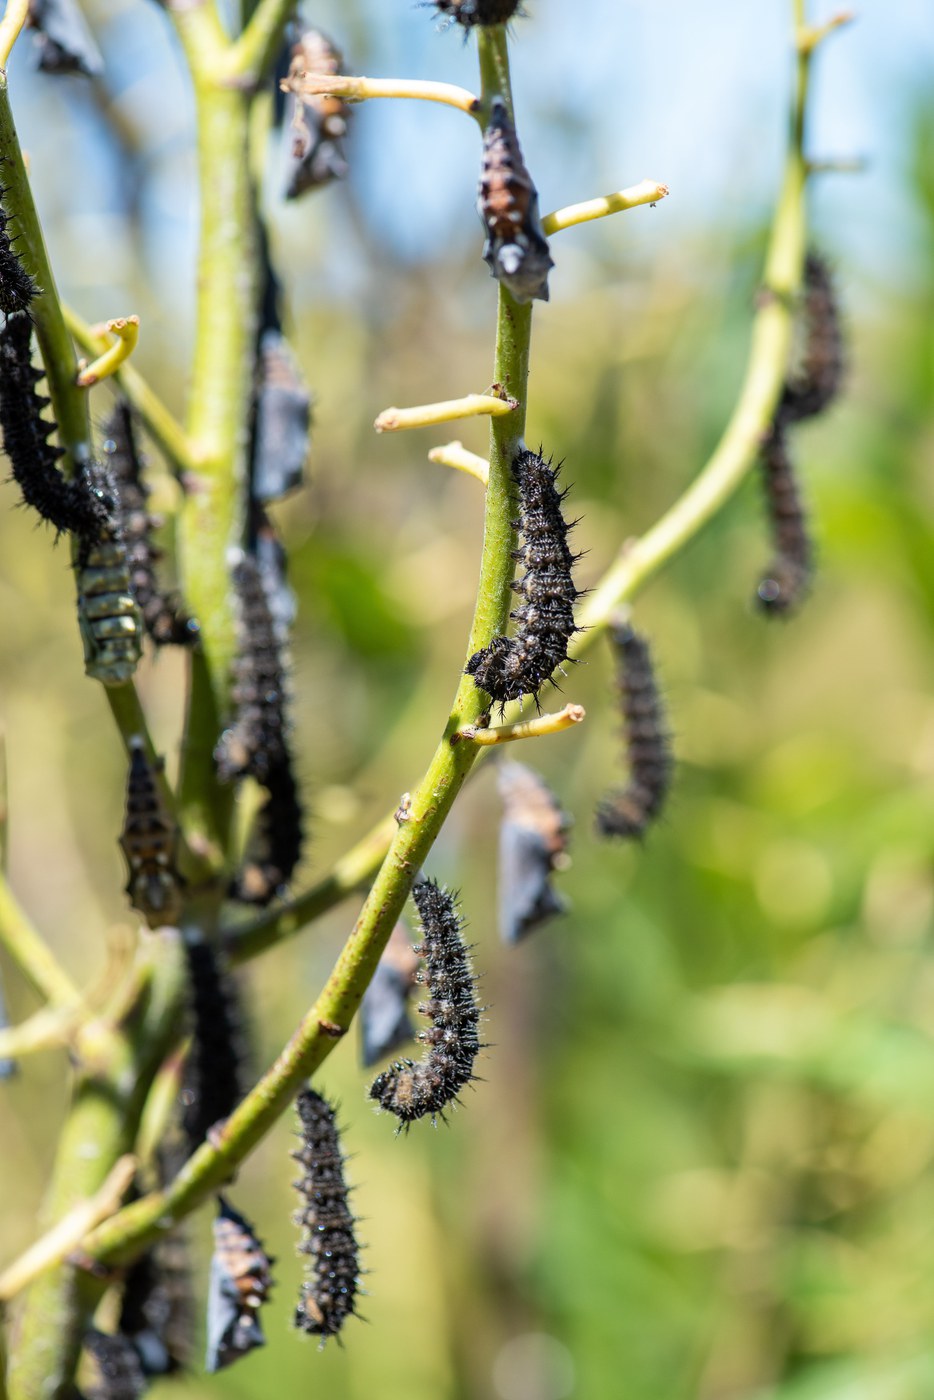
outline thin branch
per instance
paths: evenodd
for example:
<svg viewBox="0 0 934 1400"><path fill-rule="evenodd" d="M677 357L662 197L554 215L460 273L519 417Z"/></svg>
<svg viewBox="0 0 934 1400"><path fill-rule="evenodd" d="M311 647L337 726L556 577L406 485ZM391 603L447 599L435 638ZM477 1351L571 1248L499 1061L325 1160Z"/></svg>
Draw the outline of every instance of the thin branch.
<svg viewBox="0 0 934 1400"><path fill-rule="evenodd" d="M430 101L450 106L476 117L481 109L481 102L476 95L456 85L442 82L407 79L385 79L304 73L280 82L281 91L294 93L297 97L322 95L340 97L350 102L355 102L378 98L406 98Z"/></svg>
<svg viewBox="0 0 934 1400"><path fill-rule="evenodd" d="M14 45L28 17L29 5L29 0L7 0L6 6L3 17L0 21L0 68L5 70Z"/></svg>
<svg viewBox="0 0 934 1400"><path fill-rule="evenodd" d="M139 416L149 434L170 463L181 473L195 473L198 463L184 430L134 366L125 362L116 373L115 377L123 394ZM63 312L69 332L82 349L94 356L102 355L107 347L106 338L80 318L69 306L63 305Z"/></svg>
<svg viewBox="0 0 934 1400"><path fill-rule="evenodd" d="M321 994L276 1061L213 1138L199 1149L168 1188L127 1207L85 1241L88 1252L99 1261L114 1262L134 1256L220 1185L277 1120L299 1086L317 1068L348 1029L420 867L424 862L479 751L471 744L450 745L451 734L478 720L485 706L472 678L462 673L448 723L425 777L413 793L405 820L400 822L355 926ZM504 418L491 418L490 482L486 497L485 530L476 605L467 651L468 656L505 630L511 604L516 530L512 523L511 464L524 427L532 307L518 306L500 286L494 375L518 400L515 411ZM507 64L505 30L498 26L478 35L481 55L495 48L499 61L486 67L502 72Z"/></svg>
<svg viewBox="0 0 934 1400"><path fill-rule="evenodd" d="M454 441L429 450L428 458L431 462L452 468L470 475L486 486L489 474L489 464L486 459L466 449L460 441Z"/></svg>
<svg viewBox="0 0 934 1400"><path fill-rule="evenodd" d="M235 81L247 88L256 87L273 63L287 24L295 10L294 0L259 0L243 31L230 49L222 65L222 72L228 82Z"/></svg>
<svg viewBox="0 0 934 1400"><path fill-rule="evenodd" d="M518 406L516 399L488 394L470 394L462 398L404 409L390 407L380 413L373 424L377 433L400 431L434 425L446 422L481 416L497 417L513 413Z"/></svg>
<svg viewBox="0 0 934 1400"><path fill-rule="evenodd" d="M654 204L668 196L670 191L668 186L645 179L638 184L612 194L564 207L544 216L541 224L546 235L550 236L567 228L646 204Z"/></svg>
<svg viewBox="0 0 934 1400"><path fill-rule="evenodd" d="M90 388L101 380L114 374L130 356L137 345L140 321L137 315L112 319L105 323L102 329L104 333L112 335L114 339L100 355L90 364L81 369L75 380L80 388Z"/></svg>
<svg viewBox="0 0 934 1400"><path fill-rule="evenodd" d="M451 744L464 740L483 747L488 747L509 742L546 736L571 728L582 722L586 714L584 707L577 704L568 704L559 712L541 715L533 719L493 728L474 725L463 728L451 736Z"/></svg>
<svg viewBox="0 0 934 1400"><path fill-rule="evenodd" d="M81 1003L82 997L78 989L56 959L15 898L4 875L0 873L0 942L36 991L55 1007L71 1006Z"/></svg>
<svg viewBox="0 0 934 1400"><path fill-rule="evenodd" d="M17 1058L51 1049L60 1049L70 1044L84 1013L80 1003L75 1002L43 1007L26 1020L14 1026L0 1028L0 1058Z"/></svg>
<svg viewBox="0 0 934 1400"><path fill-rule="evenodd" d="M59 1263L75 1250L87 1233L118 1209L133 1180L137 1167L137 1160L132 1154L125 1154L117 1160L100 1189L91 1197L78 1203L41 1238L32 1245L0 1275L0 1303L7 1302L40 1275Z"/></svg>
<svg viewBox="0 0 934 1400"><path fill-rule="evenodd" d="M823 40L836 30L854 21L856 17L855 12L849 11L842 11L831 17L828 21L821 25L813 26L804 25L799 29L796 41L799 53L809 56Z"/></svg>

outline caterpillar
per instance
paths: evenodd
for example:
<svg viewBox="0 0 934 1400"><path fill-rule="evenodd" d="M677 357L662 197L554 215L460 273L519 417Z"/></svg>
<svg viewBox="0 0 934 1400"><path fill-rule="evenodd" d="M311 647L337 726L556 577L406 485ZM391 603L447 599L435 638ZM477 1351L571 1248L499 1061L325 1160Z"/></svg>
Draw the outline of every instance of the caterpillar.
<svg viewBox="0 0 934 1400"><path fill-rule="evenodd" d="M26 269L19 256L14 250L9 228L13 216L0 206L0 310L6 316L19 312L26 312L37 292L36 282ZM8 189L0 184L0 200L6 195Z"/></svg>
<svg viewBox="0 0 934 1400"><path fill-rule="evenodd" d="M304 813L290 759L286 759L268 770L264 783L268 796L256 819L255 828L245 862L232 884L231 897L242 903L266 905L287 886L301 856L304 830Z"/></svg>
<svg viewBox="0 0 934 1400"><path fill-rule="evenodd" d="M105 71L103 58L76 0L29 0L29 22L35 31L39 54L38 66L41 71L52 73L79 74L89 77L98 77Z"/></svg>
<svg viewBox="0 0 934 1400"><path fill-rule="evenodd" d="M610 795L600 805L597 812L597 827L602 835L638 839L659 816L668 795L673 766L668 729L647 640L625 621L610 626L610 637L617 654L619 688L621 693L630 780L626 788Z"/></svg>
<svg viewBox="0 0 934 1400"><path fill-rule="evenodd" d="M191 1152L203 1141L214 1124L228 1117L242 1097L242 1016L236 982L228 970L223 966L215 949L207 943L186 942L193 1040L182 1097L184 1105L183 1127Z"/></svg>
<svg viewBox="0 0 934 1400"><path fill-rule="evenodd" d="M362 1065L367 1069L415 1037L415 1030L408 1013L409 1000L417 979L418 959L404 923L396 924L362 1000L359 1016Z"/></svg>
<svg viewBox="0 0 934 1400"><path fill-rule="evenodd" d="M224 1368L256 1348L265 1345L265 1337L259 1322L259 1310L267 1298L273 1283L271 1268L275 1260L267 1255L252 1225L220 1194L217 1199L218 1213L213 1224L214 1250L212 1255L207 1307L206 1371L212 1373Z"/></svg>
<svg viewBox="0 0 934 1400"><path fill-rule="evenodd" d="M268 327L261 335L258 348L254 413L250 459L250 493L254 502L267 503L278 499L300 486L310 446L311 399L290 346L279 330Z"/></svg>
<svg viewBox="0 0 934 1400"><path fill-rule="evenodd" d="M177 868L178 829L165 807L157 780L163 765L162 760L149 761L143 740L137 735L130 738L130 764L127 781L124 823L119 842L128 865L128 882L126 889L131 905L142 914L151 928L175 923L179 912L181 878Z"/></svg>
<svg viewBox="0 0 934 1400"><path fill-rule="evenodd" d="M473 1078L474 1063L481 1046L478 1036L480 1013L475 994L476 980L463 939L454 896L429 879L414 886L412 895L420 916L422 939L415 951L420 954L425 964L416 977L428 990L428 999L417 1008L431 1020L431 1028L421 1031L417 1037L428 1048L420 1061L399 1060L375 1078L368 1093L382 1108L395 1114L403 1127L426 1115L443 1118L445 1109L457 1101L457 1095Z"/></svg>
<svg viewBox="0 0 934 1400"><path fill-rule="evenodd" d="M789 457L786 434L780 421L775 421L760 450L760 465L769 523L774 545L774 556L757 588L756 600L761 610L768 616L787 615L803 601L813 574L813 548L793 466Z"/></svg>
<svg viewBox="0 0 934 1400"><path fill-rule="evenodd" d="M541 777L532 769L516 761L502 760L498 766L499 789L504 809L499 842L499 924L502 941L509 945L517 943L541 923L567 909L567 901L553 889L551 875L567 858L569 818Z"/></svg>
<svg viewBox="0 0 934 1400"><path fill-rule="evenodd" d="M37 393L36 385L44 373L33 366L31 353L32 323L27 313L9 314L0 333L0 427L13 478L19 487L24 503L55 527L57 534L72 531L87 539L96 539L109 521L108 504L91 489L83 475L67 481L56 464L64 455L63 449L50 445L49 439L57 424L41 415L49 399Z"/></svg>
<svg viewBox="0 0 934 1400"><path fill-rule="evenodd" d="M294 199L308 191L345 177L349 169L344 150L344 141L348 131L349 105L341 98L328 95L297 95L292 89L286 109L289 120L284 124L287 143L285 193L286 199ZM342 55L325 35L313 28L302 32L291 50L288 74L290 80L297 80L303 73L336 75L345 71Z"/></svg>
<svg viewBox="0 0 934 1400"><path fill-rule="evenodd" d="M120 402L105 427L104 453L118 492L120 524L130 571L130 583L147 633L156 645L192 645L198 638L198 624L186 614L177 596L165 594L158 585L155 568L163 553L154 543L153 533L159 522L148 511L148 490L144 481L132 414L127 404Z"/></svg>
<svg viewBox="0 0 934 1400"><path fill-rule="evenodd" d="M109 1334L90 1327L83 1336L84 1349L93 1363L94 1379L90 1387L83 1391L84 1400L139 1400L147 1388L147 1383L138 1354L130 1339L120 1333Z"/></svg>
<svg viewBox="0 0 934 1400"><path fill-rule="evenodd" d="M499 24L505 24L517 14L521 14L520 0L432 0L436 8L442 15L459 24L466 29L478 25L488 26Z"/></svg>
<svg viewBox="0 0 934 1400"><path fill-rule="evenodd" d="M90 495L106 504L107 520L92 537L83 536L76 566L79 626L84 646L86 675L109 686L120 685L132 678L142 652L142 626L140 614L132 590L128 558L120 527L118 494L114 483L106 469L96 463L88 463L83 467L80 479L85 480Z"/></svg>
<svg viewBox="0 0 934 1400"><path fill-rule="evenodd" d="M326 1338L338 1335L347 1317L354 1314L359 1284L359 1247L355 1234L355 1221L348 1203L348 1190L344 1175L344 1162L333 1107L318 1093L306 1087L297 1095L296 1104L300 1127L301 1148L291 1154L303 1169L303 1176L294 1183L302 1202L293 1219L303 1229L298 1251L310 1257L307 1277L303 1282L294 1315L294 1325L309 1334Z"/></svg>
<svg viewBox="0 0 934 1400"><path fill-rule="evenodd" d="M785 385L778 412L782 423L798 421L817 415L824 411L839 393L844 373L843 339L836 293L828 263L817 253L811 249L806 256L804 276L804 310L805 338L801 364Z"/></svg>
<svg viewBox="0 0 934 1400"><path fill-rule="evenodd" d="M193 1306L190 1262L187 1236L176 1228L164 1236L131 1267L125 1279L119 1321L119 1331L131 1341L138 1355L144 1375L148 1377L173 1374L188 1368L193 1346L192 1328Z"/></svg>
<svg viewBox="0 0 934 1400"><path fill-rule="evenodd" d="M578 630L574 621L574 603L581 595L573 583L572 570L579 557L568 548L567 537L574 524L565 521L561 507L568 490L560 491L554 485L559 471L538 454L522 448L512 461L512 475L518 491L520 515L513 524L522 531L523 542L512 556L525 565L524 577L512 585L523 601L509 616L518 624L514 637L496 636L488 646L471 657L466 668L479 688L501 706L531 693L537 702L539 690L568 659L568 642Z"/></svg>
<svg viewBox="0 0 934 1400"><path fill-rule="evenodd" d="M524 303L532 299L549 300L548 275L553 263L539 217L537 192L523 160L516 133L504 101L497 97L492 101L489 121L484 134L482 162L477 205L486 233L482 256L491 269L491 274L504 285L517 302Z"/></svg>
<svg viewBox="0 0 934 1400"><path fill-rule="evenodd" d="M287 758L285 708L285 660L281 628L276 625L260 566L253 555L240 550L235 553L231 572L238 612L238 649L234 669L233 699L235 708L234 722L222 735L215 751L219 777L226 782L248 774L264 785L271 772L280 767Z"/></svg>

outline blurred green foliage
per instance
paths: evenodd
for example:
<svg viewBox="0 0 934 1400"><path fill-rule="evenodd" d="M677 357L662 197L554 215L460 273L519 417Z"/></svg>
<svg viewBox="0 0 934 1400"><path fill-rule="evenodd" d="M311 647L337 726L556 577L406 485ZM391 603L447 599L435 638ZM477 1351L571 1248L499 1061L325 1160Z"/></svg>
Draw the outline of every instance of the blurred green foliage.
<svg viewBox="0 0 934 1400"><path fill-rule="evenodd" d="M750 606L757 570L767 556L754 482L637 603L636 617L654 639L676 733L678 780L664 824L637 850L598 844L591 812L620 760L609 660L599 649L567 681L567 697L587 704L587 725L526 750L576 816L573 868L560 879L574 909L518 949L502 950L495 935L497 798L487 765L456 807L432 866L461 889L489 1007L483 1078L446 1129L419 1126L404 1138L371 1112L351 1043L328 1060L321 1087L340 1098L367 1260L365 1319L321 1355L288 1327L297 1283L287 1122L254 1155L232 1192L279 1259L277 1292L265 1315L269 1346L221 1377L157 1385L158 1397L330 1395L335 1400L611 1400L923 1400L934 1393L934 868L934 490L934 108L918 117L909 181L916 199L921 252L902 291L868 305L840 265L852 360L847 399L794 443L821 544L815 595L793 625L768 625ZM296 744L316 815L307 876L321 872L416 780L436 740L462 663L483 518L476 483L428 464L429 434L374 439L369 425L378 408L482 388L490 360L489 328L458 308L457 289L487 287L457 262L408 269L382 263L393 311L337 293L289 304L295 340L319 403L311 487L278 511L301 604L295 638ZM595 580L623 538L646 527L695 473L716 439L740 380L763 231L728 227L692 238L666 266L604 257L579 295L536 313L529 437L566 459L586 583ZM70 971L93 982L126 914L117 848L123 768L100 691L83 680L66 553L18 511L0 512L0 675L10 783L10 872L17 892ZM29 1242L63 1107L65 1059L32 1057L2 1090L4 1257ZM348 904L250 970L258 1067L268 1063L322 981L356 912ZM156 733L169 743L180 708L181 669L165 657L142 675ZM149 367L176 405L183 397L177 357ZM4 969L15 1018L34 1007L16 976ZM208 1224L205 1212L191 1226L204 1283ZM331 191L315 207L325 221L342 196ZM482 452L482 429L466 427L463 440Z"/></svg>

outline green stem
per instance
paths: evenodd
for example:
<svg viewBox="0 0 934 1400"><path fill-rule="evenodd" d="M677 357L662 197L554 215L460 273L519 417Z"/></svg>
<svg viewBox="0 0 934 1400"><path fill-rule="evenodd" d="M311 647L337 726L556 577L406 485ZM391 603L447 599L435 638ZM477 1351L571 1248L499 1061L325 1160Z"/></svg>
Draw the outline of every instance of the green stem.
<svg viewBox="0 0 934 1400"><path fill-rule="evenodd" d="M173 12L192 72L196 99L201 209L196 332L188 438L199 468L179 517L178 533L183 592L201 627L201 643L193 658L185 728L179 796L186 830L220 866L226 853L233 807L230 791L217 784L213 753L227 708L230 673L237 643L230 601L228 550L242 539L248 409L257 295L254 202L249 177L249 99L243 92L219 85L216 74L227 50L212 8L198 6Z"/></svg>
<svg viewBox="0 0 934 1400"><path fill-rule="evenodd" d="M223 65L223 71L227 80L246 87L255 87L273 63L287 23L295 10L294 0L260 0L244 30L231 48Z"/></svg>
<svg viewBox="0 0 934 1400"><path fill-rule="evenodd" d="M113 1011L82 1030L77 1047L81 1060L71 1108L60 1139L52 1182L38 1224L44 1231L82 1200L94 1194L106 1179L115 1161L132 1148L150 1084L178 1017L179 939L167 937L150 940L132 977L131 987L120 988ZM104 1284L63 1265L40 1277L28 1291L16 1349L12 1357L8 1376L10 1400L58 1400L70 1394L83 1325Z"/></svg>
<svg viewBox="0 0 934 1400"><path fill-rule="evenodd" d="M112 1264L132 1257L220 1186L281 1115L302 1083L317 1069L349 1027L417 873L422 866L478 753L472 744L451 744L451 736L484 713L486 701L469 676L462 675L444 733L424 778L413 794L406 820L397 825L384 860L354 928L320 996L274 1064L226 1122L214 1141L201 1147L169 1187L134 1204L94 1231L85 1244L96 1259ZM467 656L507 629L516 532L511 522L513 512L510 463L525 426L531 308L520 306L500 287L494 374L520 406L510 416L491 420L490 469L479 585ZM508 68L505 31L498 28L481 34L481 53L491 45L498 57L486 67L501 76Z"/></svg>
<svg viewBox="0 0 934 1400"><path fill-rule="evenodd" d="M692 484L664 516L644 535L627 546L589 595L578 616L583 630L572 647L572 655L579 658L597 639L618 605L630 598L701 531L734 494L754 465L763 433L771 421L786 372L792 333L792 309L801 285L805 238L805 193L806 171L803 149L806 105L810 74L809 55L798 55L795 93L792 104L791 136L780 195L776 207L764 272L766 293L755 316L745 377L734 411L714 452ZM343 857L333 872L312 889L280 909L267 912L228 934L229 947L236 961L245 960L291 936L373 877L388 849L391 830L385 821Z"/></svg>

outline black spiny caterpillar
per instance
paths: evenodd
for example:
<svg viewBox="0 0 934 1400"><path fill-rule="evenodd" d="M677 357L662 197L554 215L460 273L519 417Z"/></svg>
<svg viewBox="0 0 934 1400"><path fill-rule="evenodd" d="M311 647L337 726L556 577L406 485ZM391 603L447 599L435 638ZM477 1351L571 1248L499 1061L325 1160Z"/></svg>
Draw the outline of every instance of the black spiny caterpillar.
<svg viewBox="0 0 934 1400"><path fill-rule="evenodd" d="M560 468L552 468L551 461L522 448L512 462L512 474L518 490L520 515L515 523L524 540L513 556L525 566L525 575L512 585L523 601L509 616L518 624L514 637L499 636L471 658L465 670L474 677L477 686L501 706L531 693L537 700L539 690L568 659L568 643L577 630L573 607L580 594L573 582L572 569L579 556L571 552L566 539L573 526L564 520L561 505L567 491L558 491L555 482Z"/></svg>
<svg viewBox="0 0 934 1400"><path fill-rule="evenodd" d="M218 1195L218 1215L213 1224L214 1243L208 1299L208 1310L206 1371L215 1372L228 1366L257 1347L265 1345L265 1338L259 1320L259 1310L267 1298L273 1283L271 1267L275 1260L267 1255L253 1227L224 1197Z"/></svg>
<svg viewBox="0 0 934 1400"><path fill-rule="evenodd" d="M119 1331L133 1342L146 1376L174 1374L189 1367L193 1345L192 1327L194 1302L192 1293L190 1250L183 1228L177 1227L162 1237L132 1265L126 1276L120 1310Z"/></svg>
<svg viewBox="0 0 934 1400"><path fill-rule="evenodd" d="M119 842L127 862L129 875L126 891L132 904L145 918L150 927L173 924L179 912L181 879L177 867L178 830L163 801L158 782L162 761L150 762L142 738L133 735L130 740L130 766L127 781L124 823Z"/></svg>
<svg viewBox="0 0 934 1400"><path fill-rule="evenodd" d="M523 160L516 133L503 100L497 97L492 101L489 123L485 131L478 199L478 210L487 235L482 255L494 275L520 304L535 298L548 301L548 274L553 264L538 213L538 194Z"/></svg>
<svg viewBox="0 0 934 1400"><path fill-rule="evenodd" d="M122 534L127 553L132 590L139 606L147 633L157 645L191 645L197 640L198 626L184 611L177 596L165 594L158 585L155 566L162 557L162 551L154 544L153 533L159 522L148 511L148 490L144 481L131 410L122 401L116 407L105 428L104 448L110 470L117 486Z"/></svg>
<svg viewBox="0 0 934 1400"><path fill-rule="evenodd" d="M41 415L50 400L36 392L36 385L44 373L32 365L31 350L32 322L27 314L20 312L8 316L0 334L0 427L3 433L3 444L24 502L61 532L72 531L87 539L95 539L109 519L107 503L90 489L86 478L66 479L56 466L64 451L50 444L49 439L57 424Z"/></svg>
<svg viewBox="0 0 934 1400"><path fill-rule="evenodd" d="M0 311L7 316L17 312L26 312L36 293L36 283L24 266L19 256L13 249L9 227L12 217L4 208L0 207ZM5 186L0 185L0 200L8 191Z"/></svg>
<svg viewBox="0 0 934 1400"><path fill-rule="evenodd" d="M233 561L232 576L238 611L238 645L232 693L235 710L234 722L222 735L215 752L220 779L226 782L249 774L264 786L270 774L287 759L285 708L285 663L283 637L274 617L259 563L253 555L238 550Z"/></svg>
<svg viewBox="0 0 934 1400"><path fill-rule="evenodd" d="M828 263L812 249L806 256L804 279L805 294L803 311L805 338L801 362L796 373L786 383L778 414L781 421L785 423L812 417L824 411L839 393L844 373L843 340L836 294Z"/></svg>
<svg viewBox="0 0 934 1400"><path fill-rule="evenodd" d="M428 1048L420 1061L404 1060L395 1063L374 1079L368 1095L399 1118L403 1127L426 1115L443 1118L445 1109L457 1101L458 1094L473 1078L474 1063L481 1046L478 1036L480 1013L476 998L476 979L471 968L454 897L432 880L419 882L412 890L420 918L422 939L415 951L421 955L424 965L416 979L428 988L428 999L417 1009L431 1020L431 1026L417 1036Z"/></svg>
<svg viewBox="0 0 934 1400"><path fill-rule="evenodd" d="M597 809L597 826L602 835L627 838L641 837L663 808L669 789L673 765L668 728L647 641L627 623L616 623L610 627L610 637L617 654L619 687L621 694L630 781L626 788L607 797Z"/></svg>
<svg viewBox="0 0 934 1400"><path fill-rule="evenodd" d="M304 812L290 759L286 760L269 769L264 783L268 796L258 814L246 858L231 887L231 897L242 903L266 905L287 886L301 856L304 828Z"/></svg>
<svg viewBox="0 0 934 1400"><path fill-rule="evenodd" d="M140 1400L148 1387L139 1356L132 1341L121 1333L109 1334L92 1327L85 1334L83 1340L85 1350L92 1364L90 1368L94 1373L92 1381L84 1390L84 1400Z"/></svg>
<svg viewBox="0 0 934 1400"><path fill-rule="evenodd" d="M303 1282L294 1317L295 1326L324 1340L339 1333L347 1317L353 1314L359 1285L359 1248L354 1232L354 1218L348 1204L348 1190L344 1176L344 1163L333 1107L315 1091L306 1088L297 1095L296 1106L300 1122L301 1147L291 1154L303 1169L303 1176L293 1184L303 1200L293 1218L303 1231L298 1249L311 1258L307 1279Z"/></svg>
<svg viewBox="0 0 934 1400"><path fill-rule="evenodd" d="M813 548L793 466L789 457L786 433L779 419L773 424L760 451L760 465L768 520L774 547L774 555L757 589L756 600L763 613L773 616L787 615L803 601L813 574Z"/></svg>
<svg viewBox="0 0 934 1400"><path fill-rule="evenodd" d="M466 29L478 25L488 26L508 23L520 10L520 0L433 0L434 5L441 14L458 23Z"/></svg>
<svg viewBox="0 0 934 1400"><path fill-rule="evenodd" d="M222 964L216 950L210 944L186 942L193 1037L183 1092L185 1107L183 1126L191 1151L200 1145L214 1124L228 1117L242 1097L242 1018L237 987L232 975Z"/></svg>

